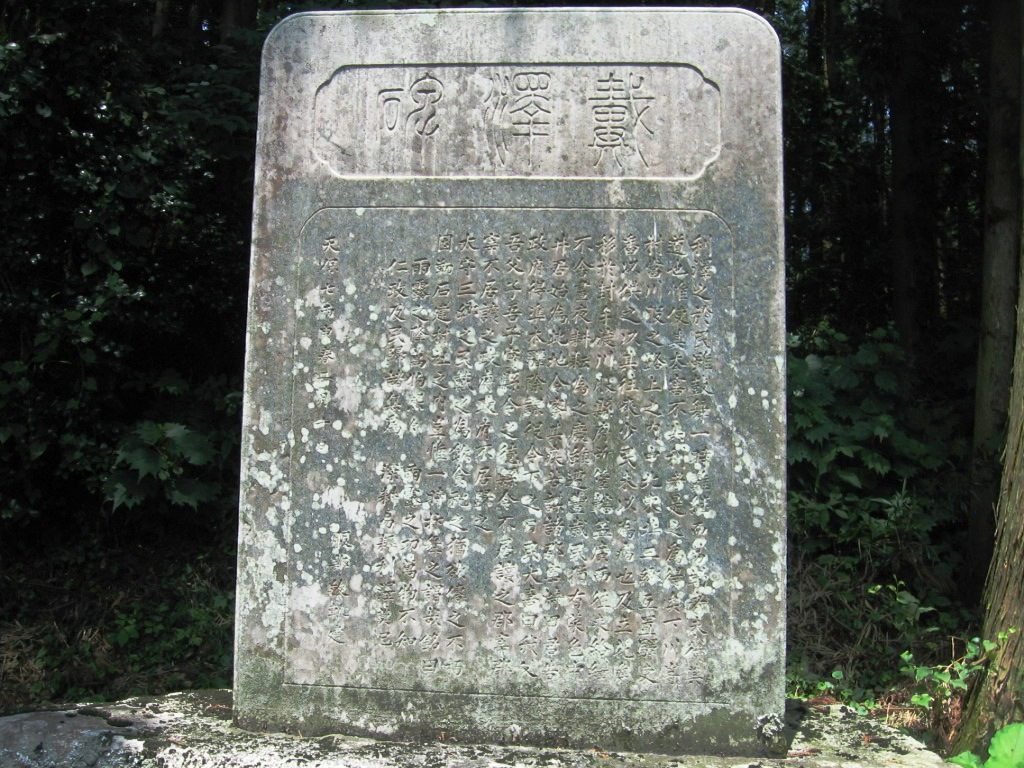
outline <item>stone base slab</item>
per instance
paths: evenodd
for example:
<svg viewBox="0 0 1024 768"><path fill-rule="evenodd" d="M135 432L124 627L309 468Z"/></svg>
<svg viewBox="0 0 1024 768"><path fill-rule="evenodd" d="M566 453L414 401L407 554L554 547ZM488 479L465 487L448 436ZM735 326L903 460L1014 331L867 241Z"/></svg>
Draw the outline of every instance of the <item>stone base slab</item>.
<svg viewBox="0 0 1024 768"><path fill-rule="evenodd" d="M631 753L438 743L418 744L376 741L334 735L311 738L274 733L262 734L242 730L232 725L230 690L181 692L159 697L136 698L112 704L84 705L64 710L24 713L0 718L0 768L405 768L412 766L450 768L774 768L941 768L943 761L917 741L881 723L857 715L843 706L811 707L792 701L787 709L787 758L755 759L693 755L677 757Z"/></svg>

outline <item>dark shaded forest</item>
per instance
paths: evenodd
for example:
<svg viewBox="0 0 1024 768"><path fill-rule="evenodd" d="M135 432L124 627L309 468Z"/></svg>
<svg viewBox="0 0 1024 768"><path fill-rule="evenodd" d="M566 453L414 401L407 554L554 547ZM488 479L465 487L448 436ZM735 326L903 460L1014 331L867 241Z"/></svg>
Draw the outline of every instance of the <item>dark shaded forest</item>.
<svg viewBox="0 0 1024 768"><path fill-rule="evenodd" d="M0 1L0 354L0 713L54 702L230 684L241 391L260 45L272 24L295 10L366 7L356 3L303 4L248 0L73 0L51 6ZM789 686L792 694L846 702L925 733L938 747L983 741L996 725L1024 717L1020 675L1003 681L1000 695L965 719L965 702L980 699L987 668L1000 669L1024 652L1010 626L983 592L995 541L1017 529L1016 554L1022 554L1020 490L1003 471L1022 450L1006 446L1020 257L1020 153L1021 9L1011 0L766 0L739 4L768 18L783 44L789 432ZM1022 572L1010 570L1001 600L1022 602Z"/></svg>

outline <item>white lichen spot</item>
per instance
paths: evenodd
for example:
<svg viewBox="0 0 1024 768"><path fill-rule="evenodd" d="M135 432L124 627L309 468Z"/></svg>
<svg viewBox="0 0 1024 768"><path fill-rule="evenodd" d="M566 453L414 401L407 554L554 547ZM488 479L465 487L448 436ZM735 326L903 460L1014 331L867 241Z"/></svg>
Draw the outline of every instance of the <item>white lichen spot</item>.
<svg viewBox="0 0 1024 768"><path fill-rule="evenodd" d="M259 431L265 436L269 434L271 425L273 420L271 412L262 408L260 413L258 427Z"/></svg>
<svg viewBox="0 0 1024 768"><path fill-rule="evenodd" d="M344 492L341 487L335 486L327 489L320 494L320 499L322 504L336 510L340 509L344 500ZM334 531L336 524L331 524L331 530Z"/></svg>
<svg viewBox="0 0 1024 768"><path fill-rule="evenodd" d="M332 399L342 411L350 413L355 412L359 407L362 401L363 385L358 376L342 376L334 379L335 391Z"/></svg>
<svg viewBox="0 0 1024 768"><path fill-rule="evenodd" d="M365 521L366 515L366 505L362 502L355 500L344 500L342 505L346 519L353 523L361 524Z"/></svg>

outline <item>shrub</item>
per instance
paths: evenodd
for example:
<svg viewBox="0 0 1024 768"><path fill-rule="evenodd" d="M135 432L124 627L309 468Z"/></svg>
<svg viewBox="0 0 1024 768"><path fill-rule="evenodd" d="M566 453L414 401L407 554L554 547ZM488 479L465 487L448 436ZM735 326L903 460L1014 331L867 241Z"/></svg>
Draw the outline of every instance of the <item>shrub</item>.
<svg viewBox="0 0 1024 768"><path fill-rule="evenodd" d="M954 571L959 559L948 532L956 526L966 484L959 473L966 446L953 403L914 395L908 382L902 354L891 328L878 329L857 342L825 325L789 338L789 429L790 623L792 664L807 676L824 676L837 667L865 685L877 684L892 676L900 653L908 647L923 648L934 637L962 625L963 617L955 607Z"/></svg>

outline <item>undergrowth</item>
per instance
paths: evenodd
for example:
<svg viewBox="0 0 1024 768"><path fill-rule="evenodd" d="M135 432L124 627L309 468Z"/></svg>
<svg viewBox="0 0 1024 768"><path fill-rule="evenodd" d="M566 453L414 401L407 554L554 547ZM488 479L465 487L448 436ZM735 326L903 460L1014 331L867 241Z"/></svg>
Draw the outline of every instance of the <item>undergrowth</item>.
<svg viewBox="0 0 1024 768"><path fill-rule="evenodd" d="M228 532L198 534L186 524L178 534L138 536L122 529L93 530L54 543L52 532L40 537L30 528L24 528L22 542L4 547L0 562L0 713L32 709L59 702L110 700L138 694L230 685L234 588L234 541Z"/></svg>
<svg viewBox="0 0 1024 768"><path fill-rule="evenodd" d="M979 659L980 640L960 640L977 619L960 605L955 576L962 560L955 543L964 503L966 435L962 405L948 398L921 398L906 381L906 365L892 330L882 328L857 341L823 325L790 337L788 458L789 464L789 687L792 695L845 702L862 711L887 714L896 724L931 733L941 746L957 721L964 686L949 686L942 670L961 671ZM944 695L930 695L920 687L922 681L945 682Z"/></svg>

